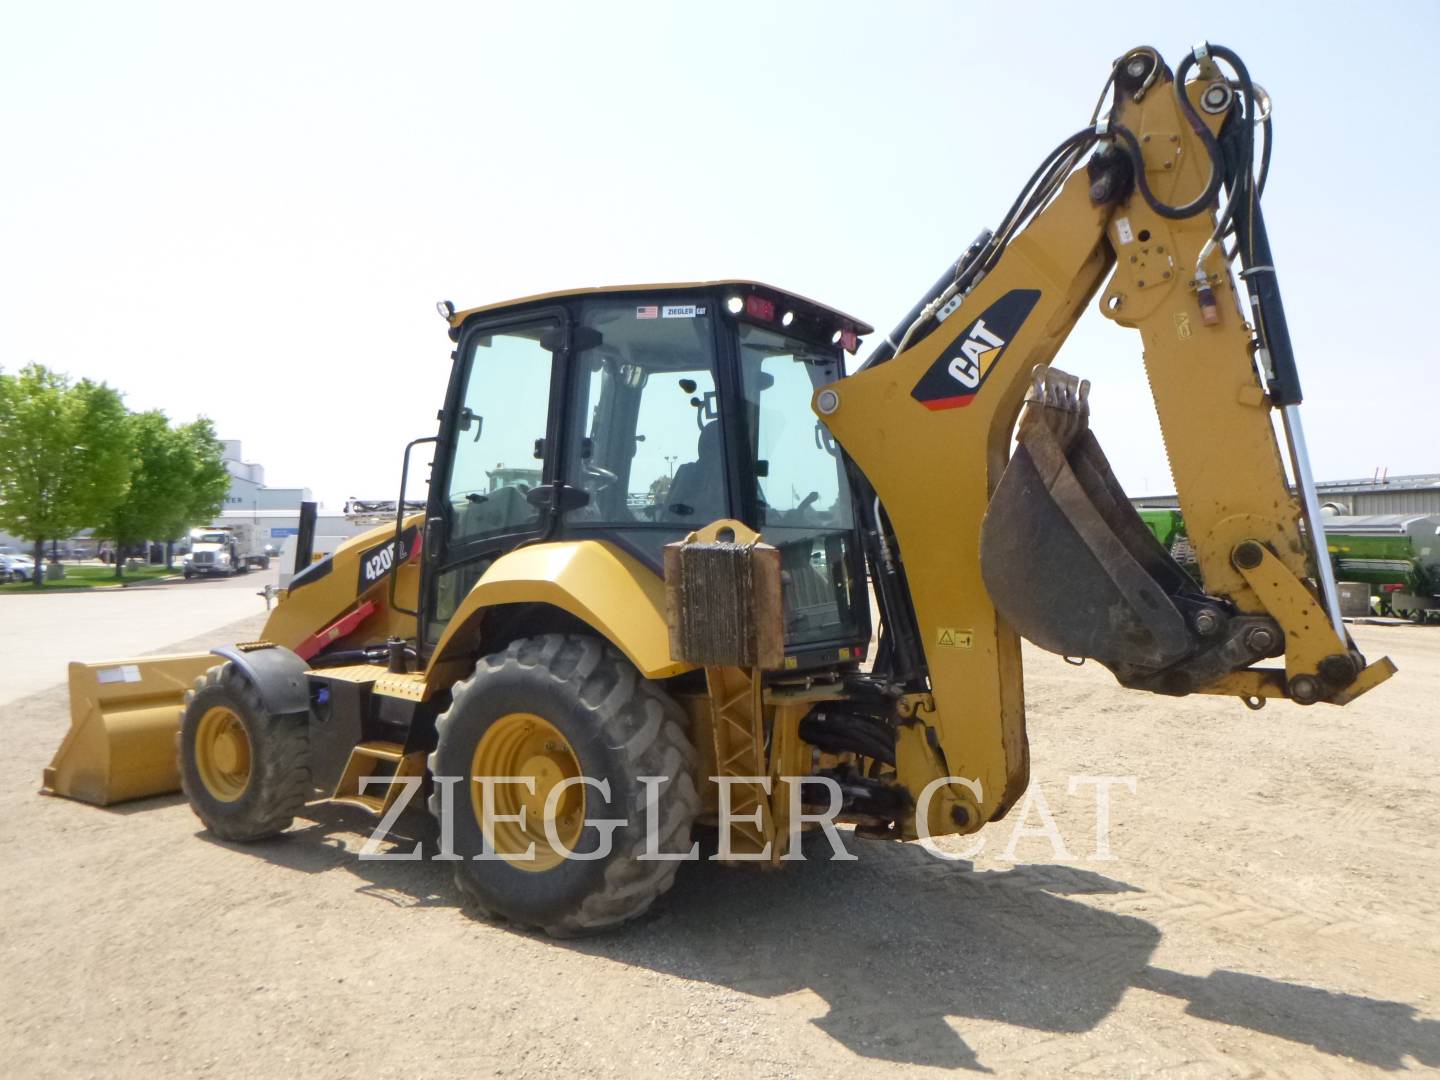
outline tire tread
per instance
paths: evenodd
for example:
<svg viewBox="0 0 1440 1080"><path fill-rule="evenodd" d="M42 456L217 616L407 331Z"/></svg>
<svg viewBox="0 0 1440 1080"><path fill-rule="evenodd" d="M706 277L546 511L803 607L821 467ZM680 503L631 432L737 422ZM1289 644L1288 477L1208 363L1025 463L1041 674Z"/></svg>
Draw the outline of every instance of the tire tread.
<svg viewBox="0 0 1440 1080"><path fill-rule="evenodd" d="M557 686L565 688L625 756L631 776L669 775L672 779L660 794L659 851L674 851L687 840L701 805L693 774L698 755L687 734L684 711L661 687L643 677L616 648L591 636L572 634L550 634L516 640L501 652L482 657L469 677L453 685L451 708L436 721L441 741L450 715L462 713L470 700L483 693L487 680L507 668L543 668ZM491 921L504 921L564 939L594 933L640 916L672 886L680 864L679 860L639 860L646 840L642 829L624 848L617 849L605 871L602 884L565 917L545 924L506 918L488 904L458 863L455 869L456 884L469 906ZM441 811L439 792L431 794L430 809L439 818ZM437 751L428 760L433 775L437 768Z"/></svg>

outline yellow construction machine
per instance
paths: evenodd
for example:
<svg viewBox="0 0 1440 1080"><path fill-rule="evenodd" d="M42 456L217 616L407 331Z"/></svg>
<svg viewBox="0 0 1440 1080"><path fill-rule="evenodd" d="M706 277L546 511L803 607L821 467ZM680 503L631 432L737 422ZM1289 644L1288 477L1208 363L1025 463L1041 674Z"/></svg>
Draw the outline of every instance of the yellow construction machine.
<svg viewBox="0 0 1440 1080"><path fill-rule="evenodd" d="M696 826L723 820L721 855L777 861L794 852L796 825L827 812L873 838L969 833L1005 815L1029 781L1020 638L1072 658L1094 659L1135 690L1344 705L1394 673L1388 659L1366 664L1341 622L1298 412L1301 395L1260 202L1270 150L1269 98L1230 49L1202 45L1171 70L1153 48L1134 48L1116 61L1091 120L1047 156L996 229L977 238L853 375L844 362L871 328L844 313L761 283L733 280L562 291L458 312L444 303L454 363L436 435L410 443L433 454L426 511L397 518L298 568L258 639L202 655L74 666L72 731L45 780L48 790L101 803L182 787L212 833L242 842L278 834L309 801L348 802L383 817L423 790L461 891L484 914L562 935L594 930L638 916L670 885ZM1049 365L1090 303L1107 319L1136 330L1203 587L1174 563L1133 511L1090 429L1090 385Z"/></svg>

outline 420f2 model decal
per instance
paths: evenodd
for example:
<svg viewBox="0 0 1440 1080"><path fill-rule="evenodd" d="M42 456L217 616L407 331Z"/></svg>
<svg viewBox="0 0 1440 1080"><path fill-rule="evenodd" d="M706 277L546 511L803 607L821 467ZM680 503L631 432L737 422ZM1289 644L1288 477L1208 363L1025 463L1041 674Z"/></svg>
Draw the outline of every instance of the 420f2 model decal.
<svg viewBox="0 0 1440 1080"><path fill-rule="evenodd" d="M393 536L361 553L359 560L359 572L358 591L363 592L386 576L395 566L406 562L415 555L419 545L420 534L417 527L411 526L403 531L400 538L399 557L397 561Z"/></svg>
<svg viewBox="0 0 1440 1080"><path fill-rule="evenodd" d="M968 406L1040 298L1040 290L1018 289L1004 294L968 325L925 373L912 390L912 396L932 411Z"/></svg>

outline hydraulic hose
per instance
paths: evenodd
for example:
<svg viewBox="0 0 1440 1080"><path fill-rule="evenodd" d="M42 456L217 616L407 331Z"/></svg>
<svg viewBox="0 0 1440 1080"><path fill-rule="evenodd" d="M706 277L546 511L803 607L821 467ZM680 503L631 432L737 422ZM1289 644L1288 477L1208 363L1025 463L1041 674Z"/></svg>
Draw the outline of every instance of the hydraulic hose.
<svg viewBox="0 0 1440 1080"><path fill-rule="evenodd" d="M1185 77L1198 60L1192 52L1177 67L1172 84L1181 113L1206 150L1210 167L1209 180L1200 195L1186 204L1175 206L1161 202L1149 187L1139 140L1129 128L1119 124L1112 125L1111 130L1121 139L1132 159L1137 187L1149 207L1163 217L1174 220L1188 218L1202 212L1215 201L1222 181L1223 173L1217 140L1194 109L1185 93ZM1208 46L1210 53L1228 59L1236 55L1226 48Z"/></svg>

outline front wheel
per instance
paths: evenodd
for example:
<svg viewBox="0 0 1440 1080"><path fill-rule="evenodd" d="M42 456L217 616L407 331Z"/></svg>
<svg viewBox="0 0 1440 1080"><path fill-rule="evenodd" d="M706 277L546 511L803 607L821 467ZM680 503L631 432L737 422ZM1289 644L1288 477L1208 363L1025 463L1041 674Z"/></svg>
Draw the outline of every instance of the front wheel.
<svg viewBox="0 0 1440 1080"><path fill-rule="evenodd" d="M186 696L179 741L179 768L183 789L194 812L211 832L226 840L249 842L284 832L304 804L309 790L308 729L305 716L273 716L266 711L256 689L232 662L209 670Z"/></svg>
<svg viewBox="0 0 1440 1080"><path fill-rule="evenodd" d="M590 636L555 634L517 640L503 652L481 658L472 676L454 687L451 707L437 722L438 744L428 763L436 783L430 809L453 836L457 887L483 915L563 937L595 932L640 916L672 885L679 861L641 859L652 817L656 852L687 851L700 799L695 785L696 753L686 734L684 711L658 685L646 679L613 647ZM477 777L518 779L519 783L492 782L487 816L485 785ZM650 790L659 791L651 815L645 813ZM664 777L655 790L640 777Z"/></svg>

